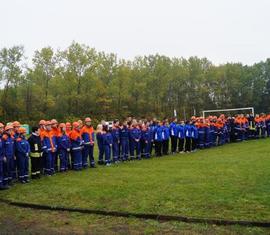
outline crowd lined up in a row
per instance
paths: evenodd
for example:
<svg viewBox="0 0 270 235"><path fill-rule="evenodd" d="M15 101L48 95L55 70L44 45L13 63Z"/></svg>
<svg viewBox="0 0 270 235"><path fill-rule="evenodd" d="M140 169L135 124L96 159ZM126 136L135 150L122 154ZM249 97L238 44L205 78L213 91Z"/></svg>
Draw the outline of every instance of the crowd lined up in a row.
<svg viewBox="0 0 270 235"><path fill-rule="evenodd" d="M116 120L110 125L103 120L94 131L90 118L85 118L84 123L80 120L72 123L59 123L54 119L49 121L41 120L38 127L33 127L31 136L27 139L25 135L26 131L18 121L6 125L0 124L0 189L7 189L17 180L22 183L29 183L29 157L31 160L31 179L39 178L42 174L50 176L59 171L63 172L70 169L77 170L81 170L89 166L93 168L96 167L96 161L94 157L94 147L96 142L98 149L98 164L108 166L112 163L118 163L122 161L148 159L153 155L153 148L155 152L154 156L159 157L163 155L174 154L178 152L183 153L193 152L198 148L209 148L227 143L270 136L270 115L263 114L254 116L241 114L234 117L225 117L225 115L215 116L210 116L206 118L198 117L193 117L187 121L178 121L175 117L171 120L165 119L161 121L155 119L149 120L137 120L130 117L122 122Z"/></svg>

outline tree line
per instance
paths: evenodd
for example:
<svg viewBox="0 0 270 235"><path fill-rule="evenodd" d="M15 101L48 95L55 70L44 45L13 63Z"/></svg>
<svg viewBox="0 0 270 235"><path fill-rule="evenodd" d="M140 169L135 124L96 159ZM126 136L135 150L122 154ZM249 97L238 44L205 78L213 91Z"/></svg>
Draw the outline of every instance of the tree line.
<svg viewBox="0 0 270 235"><path fill-rule="evenodd" d="M0 53L0 78L1 82L0 99L0 120L4 122L17 119L31 124L38 120L55 118L61 121L72 120L90 115L95 120L121 118L129 116L134 116L143 118L154 117L172 117L174 108L180 118L187 118L195 113L199 115L202 110L209 109L244 107L253 106L257 112L270 112L270 59L249 66L238 63L230 63L215 65L206 58L191 57L187 59L183 58L172 58L161 55L138 56L132 60L119 59L116 54L100 52L86 45L74 42L64 50L54 50L50 47L45 47L35 52L30 64L25 58L23 46L16 46L9 48L1 48Z"/></svg>

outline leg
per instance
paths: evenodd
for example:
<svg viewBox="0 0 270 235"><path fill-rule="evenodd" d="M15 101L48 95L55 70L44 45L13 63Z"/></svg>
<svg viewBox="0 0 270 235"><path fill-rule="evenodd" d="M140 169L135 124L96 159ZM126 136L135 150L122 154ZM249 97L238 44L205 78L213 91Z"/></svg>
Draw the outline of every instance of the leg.
<svg viewBox="0 0 270 235"><path fill-rule="evenodd" d="M51 174L54 174L55 172L55 159L56 155L55 152L53 152L51 153L50 168Z"/></svg>
<svg viewBox="0 0 270 235"><path fill-rule="evenodd" d="M94 152L94 145L90 145L89 148L89 159L90 165L91 167L95 167Z"/></svg>
<svg viewBox="0 0 270 235"><path fill-rule="evenodd" d="M113 156L113 162L117 162L118 160L118 156L119 154L118 149L119 151L118 147L119 148L118 142L113 142L112 150Z"/></svg>
<svg viewBox="0 0 270 235"><path fill-rule="evenodd" d="M24 158L24 180L25 182L29 182L29 157L27 156L25 157Z"/></svg>
<svg viewBox="0 0 270 235"><path fill-rule="evenodd" d="M84 145L83 149L82 150L82 164L83 168L86 168L88 165L88 161L89 149L89 145Z"/></svg>
<svg viewBox="0 0 270 235"><path fill-rule="evenodd" d="M129 142L130 141L126 140L125 145L125 159L128 160L129 160Z"/></svg>
<svg viewBox="0 0 270 235"><path fill-rule="evenodd" d="M141 146L140 141L138 142L136 142L136 151L137 159L140 160L141 160Z"/></svg>
<svg viewBox="0 0 270 235"><path fill-rule="evenodd" d="M30 158L31 162L31 178L33 179L37 178L37 170L38 172L37 168L37 164L36 159L38 158L34 157L32 157Z"/></svg>
<svg viewBox="0 0 270 235"><path fill-rule="evenodd" d="M51 165L52 157L51 152L47 152L49 153L44 153L45 161L46 161L45 172L46 175L50 175L52 174L51 169Z"/></svg>
<svg viewBox="0 0 270 235"><path fill-rule="evenodd" d="M131 140L130 143L130 160L134 160L135 157L134 152L135 148L135 144L136 144L134 140Z"/></svg>

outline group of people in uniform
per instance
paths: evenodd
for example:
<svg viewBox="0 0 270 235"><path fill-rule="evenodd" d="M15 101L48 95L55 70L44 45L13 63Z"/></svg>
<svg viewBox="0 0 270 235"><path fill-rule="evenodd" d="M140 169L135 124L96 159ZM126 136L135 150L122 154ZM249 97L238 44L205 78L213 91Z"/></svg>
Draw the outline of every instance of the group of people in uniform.
<svg viewBox="0 0 270 235"><path fill-rule="evenodd" d="M218 116L210 116L206 118L193 116L190 120L184 121L178 121L177 118L159 120L155 119L137 119L130 117L123 121L115 120L110 124L105 121L101 121L97 126L95 131L90 117L85 118L84 122L80 120L70 123L58 123L56 119L48 120L40 120L39 126L32 127L32 134L26 139L26 131L18 121L4 125L0 122L0 190L11 188L14 182L28 183L30 177L29 172L31 172L31 178L36 179L42 177L40 175L51 176L57 172L64 172L71 169L78 171L89 167L96 168L96 161L94 155L94 146L97 145L98 151L98 155L97 164L109 166L113 163L116 164L123 162L134 160L149 159L153 156L159 157L170 154L181 153L189 153L201 149L208 148L232 142L243 141L250 139L266 138L270 136L270 115L261 114L254 116L252 114L246 115L227 116L223 115ZM31 161L31 171L29 171L29 161Z"/></svg>

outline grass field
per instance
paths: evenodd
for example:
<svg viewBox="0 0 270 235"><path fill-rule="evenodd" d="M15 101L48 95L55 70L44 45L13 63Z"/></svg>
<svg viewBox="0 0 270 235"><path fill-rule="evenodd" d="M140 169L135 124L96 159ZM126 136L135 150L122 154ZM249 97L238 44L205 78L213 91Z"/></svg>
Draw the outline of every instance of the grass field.
<svg viewBox="0 0 270 235"><path fill-rule="evenodd" d="M79 172L70 172L44 178L26 185L16 185L11 190L0 193L0 197L14 201L27 202L51 205L142 213L156 213L160 214L237 220L270 221L270 139L266 139L228 145L212 149L200 151L192 154L181 154L148 160L130 162L108 167L100 167ZM168 222L164 223L148 220L116 218L91 215L82 215L77 213L38 211L27 209L21 209L0 203L0 232L15 232L8 227L14 223L16 231L28 233L45 233L52 232L67 233L71 231L78 233L120 233L124 234L131 233L143 233L150 234L155 233L218 234L270 234L270 230L258 228L252 228L236 226L220 226L197 224L189 224L178 222Z"/></svg>

